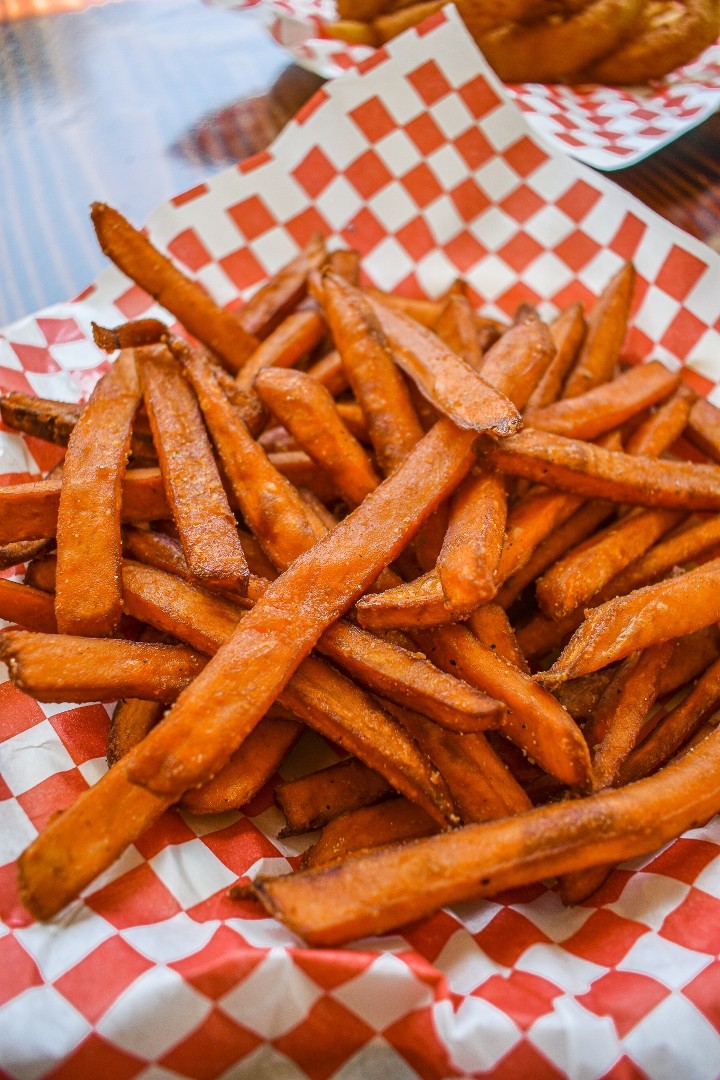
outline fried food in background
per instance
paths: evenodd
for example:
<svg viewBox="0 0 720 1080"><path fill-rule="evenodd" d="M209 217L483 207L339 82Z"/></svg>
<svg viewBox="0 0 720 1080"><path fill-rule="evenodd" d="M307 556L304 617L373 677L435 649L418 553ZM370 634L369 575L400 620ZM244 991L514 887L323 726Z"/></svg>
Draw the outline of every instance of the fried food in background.
<svg viewBox="0 0 720 1080"><path fill-rule="evenodd" d="M531 0L457 0L457 7L468 28L498 76L506 82L584 83L589 82L634 85L656 80L696 58L720 36L720 0ZM327 28L328 34L353 44L381 45L440 9L445 0L423 0L417 4L401 0L338 0L339 20Z"/></svg>

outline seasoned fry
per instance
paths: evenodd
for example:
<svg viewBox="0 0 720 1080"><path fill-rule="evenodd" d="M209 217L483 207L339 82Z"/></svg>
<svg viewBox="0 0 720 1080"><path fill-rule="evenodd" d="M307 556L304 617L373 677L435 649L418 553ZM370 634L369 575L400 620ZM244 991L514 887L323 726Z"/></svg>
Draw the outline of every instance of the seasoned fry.
<svg viewBox="0 0 720 1080"><path fill-rule="evenodd" d="M284 877L256 879L254 889L267 911L313 945L334 946L365 935L383 933L427 915L445 905L496 894L502 890L551 877L648 853L687 829L701 825L720 809L720 736L715 731L690 752L649 779L583 799L544 806L501 821L469 826L446 834L371 853L326 870L307 871Z"/></svg>
<svg viewBox="0 0 720 1080"><path fill-rule="evenodd" d="M491 599L497 591L496 574L503 548L507 510L507 495L503 478L491 473L484 475L474 472L461 484L452 501L447 531L437 561L437 574L448 606L454 613L467 614Z"/></svg>
<svg viewBox="0 0 720 1080"><path fill-rule="evenodd" d="M450 349L468 362L473 369L479 370L482 364L483 351L472 307L467 297L461 294L452 294L447 299L445 306L434 327L435 332Z"/></svg>
<svg viewBox="0 0 720 1080"><path fill-rule="evenodd" d="M556 352L529 398L527 403L528 409L547 406L559 398L566 375L575 361L586 332L586 324L583 308L580 303L574 303L565 309L549 326Z"/></svg>
<svg viewBox="0 0 720 1080"><path fill-rule="evenodd" d="M124 350L106 374L100 379L70 435L62 476L57 523L56 619L60 633L106 636L115 632L121 613L121 503L123 478L129 453L133 418L141 400L134 350Z"/></svg>
<svg viewBox="0 0 720 1080"><path fill-rule="evenodd" d="M356 506L381 482L362 446L351 434L339 416L332 397L325 387L302 372L280 369L268 369L259 373L255 381L255 388L264 402L293 435L297 442L319 466L330 474L339 493L350 507Z"/></svg>
<svg viewBox="0 0 720 1080"><path fill-rule="evenodd" d="M267 279L253 294L241 308L233 313L250 338L266 338L306 294L309 275L325 263L327 256L324 238L316 233L296 257ZM181 319L189 330L193 330L185 320Z"/></svg>
<svg viewBox="0 0 720 1080"><path fill-rule="evenodd" d="M589 497L597 497L639 505L675 507L687 510L720 510L720 470L715 466L672 460L657 461L646 457L637 457L585 442L528 428L520 433L491 446L486 442L482 447L482 457L501 471Z"/></svg>
<svg viewBox="0 0 720 1080"><path fill-rule="evenodd" d="M696 569L654 585L650 585L591 609L579 629L550 669L535 676L547 687L603 667L636 651L707 627L720 620L720 595L717 590L720 579L720 558Z"/></svg>
<svg viewBox="0 0 720 1080"><path fill-rule="evenodd" d="M365 415L369 437L377 455L379 466L386 475L395 470L423 435L406 383L395 365L389 346L369 303L361 293L344 290L333 275L327 274L323 279L326 314L338 348L344 370L353 392Z"/></svg>
<svg viewBox="0 0 720 1080"><path fill-rule="evenodd" d="M437 826L421 808L403 798L398 798L344 813L327 824L318 840L304 852L300 865L303 870L332 865L358 853L395 843L430 835L437 831Z"/></svg>
<svg viewBox="0 0 720 1080"><path fill-rule="evenodd" d="M595 303L588 317L586 337L577 362L566 381L562 396L567 399L581 394L610 379L617 364L626 334L635 283L635 270L630 262L624 264L607 285Z"/></svg>
<svg viewBox="0 0 720 1080"><path fill-rule="evenodd" d="M42 702L64 702L112 701L124 697L163 702L173 701L206 665L206 658L183 646L100 638L78 637L63 634L8 631L0 639L0 655L8 667L11 680L21 689Z"/></svg>
<svg viewBox="0 0 720 1080"><path fill-rule="evenodd" d="M235 519L229 506L206 433L197 401L170 352L163 346L148 346L136 351L144 398L152 428L167 496L188 565L194 577L210 587L241 589L246 586L249 572L238 534Z"/></svg>
<svg viewBox="0 0 720 1080"><path fill-rule="evenodd" d="M283 368L292 366L309 353L322 341L326 328L324 321L315 310L301 310L289 314L265 340L261 343L235 378L236 385L247 392L251 391L255 379L259 372L268 367L274 366Z"/></svg>
<svg viewBox="0 0 720 1080"><path fill-rule="evenodd" d="M652 411L627 440L625 448L628 453L640 456L659 456L673 445L686 428L691 409L696 399L696 394L687 386L681 385L669 399Z"/></svg>
<svg viewBox="0 0 720 1080"><path fill-rule="evenodd" d="M498 603L489 603L477 608L468 618L467 625L482 644L526 674L530 673L527 663L519 648L513 628L503 607Z"/></svg>
<svg viewBox="0 0 720 1080"><path fill-rule="evenodd" d="M71 433L82 411L82 405L78 404L60 402L39 398L20 392L12 392L0 396L0 417L7 426L61 446L66 446Z"/></svg>
<svg viewBox="0 0 720 1080"><path fill-rule="evenodd" d="M103 327L93 321L92 325L93 339L96 345L104 351L108 353L127 348L133 348L165 341L168 335L168 325L156 318L146 318L124 323L114 327Z"/></svg>
<svg viewBox="0 0 720 1080"><path fill-rule="evenodd" d="M275 801L286 817L286 825L281 831L280 836L285 837L321 828L338 815L385 800L392 794L392 789L385 779L356 758L350 756L334 765L277 785L275 789Z"/></svg>
<svg viewBox="0 0 720 1080"><path fill-rule="evenodd" d="M26 629L51 634L57 631L54 600L53 596L29 585L0 577L0 618L12 624L18 624Z"/></svg>
<svg viewBox="0 0 720 1080"><path fill-rule="evenodd" d="M642 556L612 579L608 586L613 595L622 595L642 586L653 583L671 571L673 567L686 565L714 551L720 544L720 517L716 515L693 524L676 532L657 543Z"/></svg>
<svg viewBox="0 0 720 1080"><path fill-rule="evenodd" d="M0 570L5 570L31 561L45 554L54 545L51 538L21 541L0 545Z"/></svg>
<svg viewBox="0 0 720 1080"><path fill-rule="evenodd" d="M239 370L258 345L257 338L244 328L236 314L221 309L199 285L188 278L167 258L160 253L142 233L138 231L116 210L102 203L93 203L91 217L101 249L118 267L183 324L190 333L224 361L232 371Z"/></svg>
<svg viewBox="0 0 720 1080"><path fill-rule="evenodd" d="M118 700L113 712L109 728L106 754L108 766L112 767L136 745L161 718L165 710L165 704L161 702L136 699Z"/></svg>

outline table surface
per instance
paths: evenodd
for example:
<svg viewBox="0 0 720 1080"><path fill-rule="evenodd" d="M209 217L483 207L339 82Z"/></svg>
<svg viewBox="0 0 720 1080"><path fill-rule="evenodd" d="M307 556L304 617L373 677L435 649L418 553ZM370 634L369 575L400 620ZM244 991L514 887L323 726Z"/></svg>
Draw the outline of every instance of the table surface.
<svg viewBox="0 0 720 1080"><path fill-rule="evenodd" d="M69 13L3 21L4 0L0 2L0 325L79 293L105 264L89 223L88 208L93 200L108 201L139 225L157 205L231 163L263 149L322 82L293 64L266 31L258 8L234 13L197 0L122 0ZM716 115L645 161L613 174L611 178L677 225L720 250L720 115Z"/></svg>

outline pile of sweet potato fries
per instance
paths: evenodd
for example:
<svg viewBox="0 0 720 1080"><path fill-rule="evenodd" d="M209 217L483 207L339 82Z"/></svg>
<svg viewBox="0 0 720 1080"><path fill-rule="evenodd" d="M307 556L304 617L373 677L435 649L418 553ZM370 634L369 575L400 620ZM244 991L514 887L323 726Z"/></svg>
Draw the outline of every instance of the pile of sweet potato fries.
<svg viewBox="0 0 720 1080"><path fill-rule="evenodd" d="M13 625L0 636L0 653L16 686L44 702L117 701L110 727L107 774L53 818L18 861L22 900L37 918L49 919L77 896L170 806L205 815L243 807L274 776L306 726L346 751L338 764L274 787L289 835L322 830L295 873L238 885L311 944L330 945L401 926L446 904L547 878L570 903L594 893L616 862L647 852L720 811L720 737L712 720L720 694L720 413L659 362L623 366L622 351L633 299L634 268L624 265L589 311L574 303L548 324L524 304L510 325L482 316L462 282L438 300L404 300L361 285L358 255L314 241L235 310L221 309L116 211L98 203L91 215L102 250L178 321L173 327L152 318L95 330L96 344L115 358L83 408L11 393L0 400L5 425L67 447L62 464L42 480L0 488L0 566L26 566L24 581L0 579L0 616Z"/></svg>

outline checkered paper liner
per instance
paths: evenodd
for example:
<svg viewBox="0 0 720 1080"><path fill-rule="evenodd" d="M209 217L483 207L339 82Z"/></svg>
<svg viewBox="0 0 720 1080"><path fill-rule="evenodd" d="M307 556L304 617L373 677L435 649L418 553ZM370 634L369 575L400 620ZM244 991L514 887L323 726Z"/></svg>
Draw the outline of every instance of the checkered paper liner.
<svg viewBox="0 0 720 1080"><path fill-rule="evenodd" d="M536 84L507 85L507 91L526 114L529 123L558 149L600 170L611 171L636 163L702 122L720 108L720 43L708 49L692 63L676 71L664 81L648 87L625 88L593 85L571 86ZM350 45L328 36L326 28L336 17L335 0L205 0L217 6L240 9L259 4L266 9L268 29L274 40L287 49L298 64L326 78L333 78L369 58L376 50L364 45Z"/></svg>
<svg viewBox="0 0 720 1080"><path fill-rule="evenodd" d="M569 911L541 884L493 900L458 905L393 935L360 941L345 949L312 950L251 903L229 901L226 890L242 874L290 869L306 840L276 840L282 821L267 787L241 812L206 819L169 812L54 921L34 924L17 900L14 861L49 817L103 773L108 713L103 705L38 705L5 681L0 691L0 1072L16 1080L277 1078L325 1080L481 1077L711 1079L720 1066L720 825L717 819L657 852L616 870L596 898ZM454 12L450 11L373 58L368 67L328 84L268 151L160 207L147 224L152 237L224 303L232 303L291 257L318 228L333 242L359 248L368 277L383 288L438 295L461 274L493 314L510 314L520 300L536 301L547 316L575 298L591 302L624 259L636 264L640 288L627 355L638 360L656 355L713 396L720 381L719 256L660 219L602 177L541 144L490 73ZM158 311L141 291L111 267L79 298L8 327L0 339L0 386L68 399L85 396L104 365L89 340L91 319L106 325ZM41 443L2 431L0 445L5 481L36 474L53 456ZM308 734L281 771L285 779L336 760L335 749Z"/></svg>

